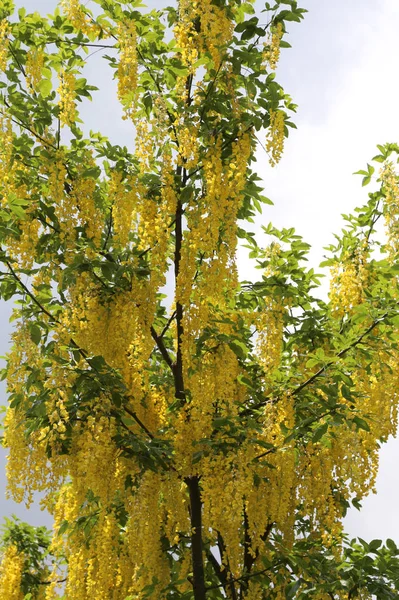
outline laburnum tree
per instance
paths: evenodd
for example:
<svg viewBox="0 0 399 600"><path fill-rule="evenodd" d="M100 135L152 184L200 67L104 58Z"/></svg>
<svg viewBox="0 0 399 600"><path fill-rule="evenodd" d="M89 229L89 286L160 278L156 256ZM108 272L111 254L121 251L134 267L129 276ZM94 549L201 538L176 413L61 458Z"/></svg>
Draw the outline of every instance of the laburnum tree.
<svg viewBox="0 0 399 600"><path fill-rule="evenodd" d="M293 0L266 2L259 14L250 0L183 0L164 10L147 9L137 0L95 0L88 6L76 0L64 0L51 17L14 9L12 0L3 0L0 10L0 297L14 301L12 346L5 371L9 399L3 444L8 448L8 494L18 502L31 503L35 491L54 519L54 534L11 520L4 529L0 582L1 600L142 600L218 600L397 598L399 593L399 552L393 540L349 541L342 530L342 517L375 487L379 445L396 432L399 381L398 328L399 179L395 170L398 145L379 146L376 175L371 164L363 173L365 185L373 177L378 184L363 207L348 219L327 260L332 272L329 302L318 299L319 277L305 265L309 246L291 229L264 228L268 246L261 247L249 227L256 212L271 202L263 195L253 166L258 136L266 132L265 149L273 166L279 162L295 105L276 80L275 71L288 23L302 20L305 11ZM98 89L83 76L91 52L103 53L105 70L113 69L125 126L133 138L130 149L114 144L98 132L86 132L77 109ZM259 281L239 281L235 261L240 239L259 268Z"/></svg>

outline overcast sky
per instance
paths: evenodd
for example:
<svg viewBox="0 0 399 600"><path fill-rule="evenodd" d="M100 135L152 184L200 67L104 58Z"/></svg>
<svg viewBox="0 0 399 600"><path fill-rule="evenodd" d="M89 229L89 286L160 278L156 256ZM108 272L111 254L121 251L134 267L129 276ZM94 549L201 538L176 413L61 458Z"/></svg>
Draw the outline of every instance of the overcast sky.
<svg viewBox="0 0 399 600"><path fill-rule="evenodd" d="M399 141L399 133L397 64L399 53L399 0L302 0L299 4L310 11L301 25L291 25L289 39L293 49L283 51L278 71L278 79L299 106L295 121L298 127L287 140L283 159L274 170L268 166L267 157L261 150L258 155L258 171L264 180L265 194L275 202L275 207L267 207L257 226L273 221L276 226L293 226L312 245L311 262L315 269L323 257L323 247L333 242L333 232L339 232L342 225L341 213L347 213L367 200L367 193L361 187L361 178L352 175L376 154L375 144ZM362 513L352 510L345 522L348 534L370 539L392 537L399 543L399 517L397 506L399 491L399 442L391 439L383 448L377 487L378 493L366 499ZM98 54L90 58L87 76L104 91L81 113L88 127L110 136L112 141L132 146L133 132L117 117L122 113L114 95L115 87L109 78L109 71ZM44 516L36 507L27 514L22 508L5 501L0 495L0 517L13 512L35 524L43 524ZM0 307L0 353L5 354L10 328L8 322L10 307L2 303ZM17 5L41 12L52 12L57 3L53 0L16 0ZM243 254L239 261L241 269L248 273L249 266ZM0 486L4 486L4 456L0 466ZM163 1L147 1L149 8L170 3Z"/></svg>

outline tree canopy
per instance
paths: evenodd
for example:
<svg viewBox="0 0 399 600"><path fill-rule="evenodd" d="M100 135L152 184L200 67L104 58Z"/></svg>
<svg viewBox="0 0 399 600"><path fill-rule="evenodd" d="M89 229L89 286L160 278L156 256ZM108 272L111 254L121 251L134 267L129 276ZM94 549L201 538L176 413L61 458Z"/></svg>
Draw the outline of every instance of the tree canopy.
<svg viewBox="0 0 399 600"><path fill-rule="evenodd" d="M254 164L259 131L267 130L265 149L273 166L280 160L296 106L275 78L280 50L289 46L285 39L287 23L301 21L306 11L293 0L266 1L260 14L250 0L183 0L166 9L149 10L138 0L95 0L87 6L77 0L64 0L52 16L14 9L12 0L3 0L0 12L0 297L14 302L12 346L5 370L9 399L3 444L8 448L8 494L29 506L36 491L42 494L42 505L54 516L54 535L14 520L5 524L0 572L0 597L9 600L145 600L218 600L397 598L399 591L399 550L393 540L349 541L342 530L342 519L351 504L357 507L375 485L380 444L396 433L398 401L398 290L399 214L398 145L386 144L362 173L364 186L374 177L378 184L347 222L324 264L332 269L329 301L319 299L320 276L305 264L309 246L294 230L264 226L269 244L262 248L250 228L256 213L272 202L262 192ZM132 146L122 148L96 131L86 131L78 109L99 90L86 77L86 63L92 52L102 52L105 69L113 70L126 128L132 130ZM240 281L235 257L240 242L259 269L258 281Z"/></svg>

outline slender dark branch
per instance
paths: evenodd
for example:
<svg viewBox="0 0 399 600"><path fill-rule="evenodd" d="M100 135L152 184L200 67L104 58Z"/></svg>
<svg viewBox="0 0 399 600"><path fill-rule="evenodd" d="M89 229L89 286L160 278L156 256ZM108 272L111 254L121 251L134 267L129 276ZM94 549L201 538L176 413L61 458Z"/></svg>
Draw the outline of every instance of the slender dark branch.
<svg viewBox="0 0 399 600"><path fill-rule="evenodd" d="M203 251L200 255L199 263L195 274L194 277L194 281L196 281L200 273L200 268L202 264L205 257L205 253Z"/></svg>
<svg viewBox="0 0 399 600"><path fill-rule="evenodd" d="M228 582L227 577L227 573L226 569L222 569L222 567L217 560L210 549L206 549L205 551L208 560L212 566L214 570L215 574L219 580L226 594L227 594Z"/></svg>
<svg viewBox="0 0 399 600"><path fill-rule="evenodd" d="M257 456L252 460L258 460L265 457L266 456L273 453L277 452L278 448L276 447L274 447Z"/></svg>
<svg viewBox="0 0 399 600"><path fill-rule="evenodd" d="M23 282L13 268L9 261L5 258L4 262L9 269L11 274L17 282L18 284L32 301L38 306L42 313L49 317L50 321L57 324L60 324L60 321L51 313L39 302L35 296ZM93 367L87 354L71 337L70 343L80 354L86 361L93 370ZM1 249L0 247L0 252L5 252Z"/></svg>
<svg viewBox="0 0 399 600"><path fill-rule="evenodd" d="M175 371L175 367L162 339L157 333L154 327L152 325L151 327L151 334L154 340L155 341L160 352L167 365L168 365L174 374Z"/></svg>
<svg viewBox="0 0 399 600"><path fill-rule="evenodd" d="M23 122L13 117L10 117L11 121L17 125L28 131L44 144L49 147L54 148L52 149L57 150L57 147L50 143L46 140L43 138L27 125ZM8 107L6 108L11 108L11 107L7 101L3 98L4 104ZM2 111L1 111L3 115L7 117L8 115Z"/></svg>
<svg viewBox="0 0 399 600"><path fill-rule="evenodd" d="M113 221L113 208L111 205L110 211L109 222L105 239L103 244L102 251L105 252L107 247L107 246L111 233Z"/></svg>
<svg viewBox="0 0 399 600"><path fill-rule="evenodd" d="M108 260L109 262L116 263L115 259L113 257L110 253L102 251L99 251L99 254Z"/></svg>
<svg viewBox="0 0 399 600"><path fill-rule="evenodd" d="M117 50L117 47L114 45L96 44L94 43L76 42L72 41L74 40L58 39L56 40L47 42L47 44L61 44L63 43L77 46L81 46L97 48L104 49L112 49Z"/></svg>
<svg viewBox="0 0 399 600"><path fill-rule="evenodd" d="M38 584L36 585L50 585L54 583L57 585L64 583L67 581L67 578L64 578L64 579L56 581L57 582L49 581L42 581L38 580L36 583Z"/></svg>
<svg viewBox="0 0 399 600"><path fill-rule="evenodd" d="M232 576L228 559L226 546L223 538L219 531L217 533L217 542L222 561L223 563L223 557L225 557L227 570L229 574L227 577L228 581L228 586L230 589L231 600L238 600L236 590L234 583L235 580Z"/></svg>
<svg viewBox="0 0 399 600"><path fill-rule="evenodd" d="M59 229L50 223L43 217L40 215L37 216L38 219L43 225L48 227L57 233L60 233L60 229Z"/></svg>
<svg viewBox="0 0 399 600"><path fill-rule="evenodd" d="M59 150L61 142L61 122L60 118L58 118L57 127L57 149Z"/></svg>
<svg viewBox="0 0 399 600"><path fill-rule="evenodd" d="M224 61L220 61L219 67L218 68L214 77L208 86L207 91L205 95L205 97L202 103L202 109L200 115L200 120L202 123L205 112L206 104L209 96L215 85L217 79L219 75L221 68L224 63Z"/></svg>
<svg viewBox="0 0 399 600"><path fill-rule="evenodd" d="M378 201L375 208L375 213L372 220L369 230L366 236L366 243L368 243L370 239L370 237L374 229L374 227L376 223L382 215L381 211L380 213L377 212L379 207L380 201L379 199Z"/></svg>
<svg viewBox="0 0 399 600"><path fill-rule="evenodd" d="M124 409L136 422L146 433L151 440L153 440L154 436L145 425L139 418L136 413L125 406Z"/></svg>
<svg viewBox="0 0 399 600"><path fill-rule="evenodd" d="M147 63L139 47L137 47L137 54L140 59L141 60L145 70L146 70L154 83L160 95L163 96L163 92L161 87L157 79L154 75ZM179 143L176 128L174 122L174 118L166 106L166 111L169 120L171 124L177 146L179 147Z"/></svg>
<svg viewBox="0 0 399 600"><path fill-rule="evenodd" d="M247 512L244 503L243 515L244 513L244 561L243 565L244 569L244 573L250 574L254 563L257 555L253 556L253 551L251 551L251 537L249 533L249 524ZM246 590L248 586L246 581L244 581L242 586L240 586L240 598L243 598L243 595Z"/></svg>
<svg viewBox="0 0 399 600"><path fill-rule="evenodd" d="M149 247L145 250L141 252L138 256L140 258L144 257L144 256L154 248L157 243L156 241L156 244L154 246L150 247Z"/></svg>
<svg viewBox="0 0 399 600"><path fill-rule="evenodd" d="M348 346L337 353L336 358L341 358L346 354L352 349L359 345L367 335L371 333L375 328L389 316L389 310L380 317L380 318L375 320L353 343ZM315 373L299 386L293 390L292 395L296 395L322 375L327 369L335 363L335 360L327 363L322 367Z"/></svg>
<svg viewBox="0 0 399 600"><path fill-rule="evenodd" d="M174 310L168 321L159 336L159 337L161 340L169 328L173 320L176 316L176 310Z"/></svg>
<svg viewBox="0 0 399 600"><path fill-rule="evenodd" d="M95 279L106 289L110 291L112 291L110 287L97 275L93 269L91 269L91 272Z"/></svg>
<svg viewBox="0 0 399 600"><path fill-rule="evenodd" d="M391 314L390 311L386 311L382 316L374 320L368 328L353 342L336 354L335 359L328 362L311 376L301 384L292 390L291 396L294 396L298 394L305 388L310 385L327 371L329 367L336 363L336 360L343 357L351 350L362 343L363 339L368 335ZM279 397L274 398L268 397L252 406L247 408L240 412L240 416L249 416L253 411L263 407L264 406L269 403L274 403L279 401Z"/></svg>
<svg viewBox="0 0 399 600"><path fill-rule="evenodd" d="M191 547L193 571L193 583L194 600L206 600L205 576L203 559L202 526L202 503L198 476L186 478L185 482L189 489L190 504L191 536Z"/></svg>
<svg viewBox="0 0 399 600"><path fill-rule="evenodd" d="M34 295L29 289L22 281L17 274L10 263L6 258L4 262L7 266L11 274L20 286L24 291L46 316L48 316L51 321L55 323L59 323L58 319L47 310L37 299ZM0 247L0 252L4 252Z"/></svg>
<svg viewBox="0 0 399 600"><path fill-rule="evenodd" d="M176 320L177 340L176 361L174 367L175 391L175 397L179 399L183 402L185 399L185 392L183 374L182 342L184 333L183 324L183 307L178 298L176 304ZM180 267L183 235L183 208L181 200L179 196L177 203L175 217L175 241L174 264L174 268L175 290L177 290L180 271ZM181 187L183 190L187 182L187 173L186 168L178 167L177 174L181 181Z"/></svg>
<svg viewBox="0 0 399 600"><path fill-rule="evenodd" d="M25 78L26 76L26 72L23 66L18 59L12 48L12 46L10 42L8 48L13 57L17 64L19 69L23 75Z"/></svg>
<svg viewBox="0 0 399 600"><path fill-rule="evenodd" d="M187 77L186 84L187 97L186 102L187 106L190 106L192 102L191 94L191 90L194 76L193 75L192 73Z"/></svg>
<svg viewBox="0 0 399 600"><path fill-rule="evenodd" d="M259 571L257 571L247 575L244 575L238 578L233 578L229 581L234 583L239 582L246 581L254 577L256 577L274 569L284 564L283 560L279 562L277 562L271 566ZM215 585L205 588L208 590L217 589L223 586L221 585Z"/></svg>
<svg viewBox="0 0 399 600"><path fill-rule="evenodd" d="M145 426L138 418L136 414L124 407L125 411L133 418L146 433L152 441L154 437L151 433ZM176 472L176 470L173 465L169 465L162 459L158 459L162 467L167 471L169 468ZM118 419L118 423L131 435L135 435L124 422L120 419ZM124 446L119 446L119 447L135 456L134 450L128 448ZM164 454L165 458L167 458Z"/></svg>

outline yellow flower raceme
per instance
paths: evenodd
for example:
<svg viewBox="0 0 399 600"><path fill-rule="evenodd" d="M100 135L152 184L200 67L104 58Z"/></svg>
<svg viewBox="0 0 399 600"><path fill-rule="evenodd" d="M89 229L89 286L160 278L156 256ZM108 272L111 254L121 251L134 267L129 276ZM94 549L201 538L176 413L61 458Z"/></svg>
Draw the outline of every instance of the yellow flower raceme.
<svg viewBox="0 0 399 600"><path fill-rule="evenodd" d="M174 29L174 35L182 63L192 71L194 63L198 60L198 32L196 28L196 23L199 17L200 6L198 2L192 2L189 0L182 0L179 4L179 20Z"/></svg>
<svg viewBox="0 0 399 600"><path fill-rule="evenodd" d="M76 29L89 37L97 35L102 30L84 11L80 0L62 0L61 4L68 18L74 27Z"/></svg>
<svg viewBox="0 0 399 600"><path fill-rule="evenodd" d="M13 137L11 120L4 114L0 113L0 196L3 207L7 207L7 201L9 193L15 190L14 175L11 162L12 162L13 148Z"/></svg>
<svg viewBox="0 0 399 600"><path fill-rule="evenodd" d="M202 0L198 3L199 9L199 18L201 35L202 47L203 52L209 52L214 62L213 69L218 70L220 66L226 46L230 41L233 33L234 27L232 20L228 17L226 8L217 6L210 0Z"/></svg>
<svg viewBox="0 0 399 600"><path fill-rule="evenodd" d="M75 85L76 85L74 74L63 70L60 74L60 85L58 89L59 96L60 120L62 125L70 126L74 124L77 118L76 99Z"/></svg>
<svg viewBox="0 0 399 600"><path fill-rule="evenodd" d="M264 45L264 49L263 56L264 60L269 66L271 70L275 70L280 56L280 45L282 37L284 32L282 23L280 21L276 26L272 27L272 31L268 41Z"/></svg>
<svg viewBox="0 0 399 600"><path fill-rule="evenodd" d="M382 190L385 196L385 204L384 209L385 223L388 240L388 249L392 260L394 258L399 249L399 179L392 162L387 161L384 165L381 171Z"/></svg>
<svg viewBox="0 0 399 600"><path fill-rule="evenodd" d="M284 131L285 126L284 121L285 116L283 111L279 110L275 111L271 109L270 112L270 123L266 145L266 150L269 154L269 161L271 166L275 166L280 160L283 152L285 132Z"/></svg>
<svg viewBox="0 0 399 600"><path fill-rule="evenodd" d="M331 270L332 276L330 286L330 300L333 313L338 317L342 317L351 313L355 307L362 303L365 297L364 292L367 287L369 279L369 273L367 265L367 245L355 250L351 256L344 256L341 263L335 265Z"/></svg>
<svg viewBox="0 0 399 600"><path fill-rule="evenodd" d="M0 597L9 600L23 600L24 595L21 589L22 574L23 570L24 558L18 551L16 545L9 545L1 558L0 571Z"/></svg>
<svg viewBox="0 0 399 600"><path fill-rule="evenodd" d="M7 65L8 53L8 45L7 40L10 33L10 26L7 20L3 19L4 20L0 20L0 72L5 71Z"/></svg>
<svg viewBox="0 0 399 600"><path fill-rule="evenodd" d="M44 53L43 49L39 48L32 48L27 52L26 72L26 76L28 89L32 92L36 90L42 78L42 72L44 65Z"/></svg>
<svg viewBox="0 0 399 600"><path fill-rule="evenodd" d="M131 234L136 231L136 227L137 211L139 202L140 184L136 177L131 177L126 180L122 181L122 173L113 170L109 184L109 200L112 212L113 224L116 238L122 247L127 245Z"/></svg>
<svg viewBox="0 0 399 600"><path fill-rule="evenodd" d="M201 56L206 54L210 55L212 62L211 68L220 69L226 48L232 37L234 26L226 7L219 7L210 0L197 1L183 0L179 2L179 20L174 29L174 34L179 55L181 61L188 70L188 74L194 74L197 68L196 63ZM187 100L186 76L178 77L177 89L183 103Z"/></svg>
<svg viewBox="0 0 399 600"><path fill-rule="evenodd" d="M136 25L132 19L127 23L119 24L118 34L118 38L120 50L120 58L117 71L118 83L118 97L124 108L124 118L134 118L137 83L138 79L137 44L137 38Z"/></svg>

